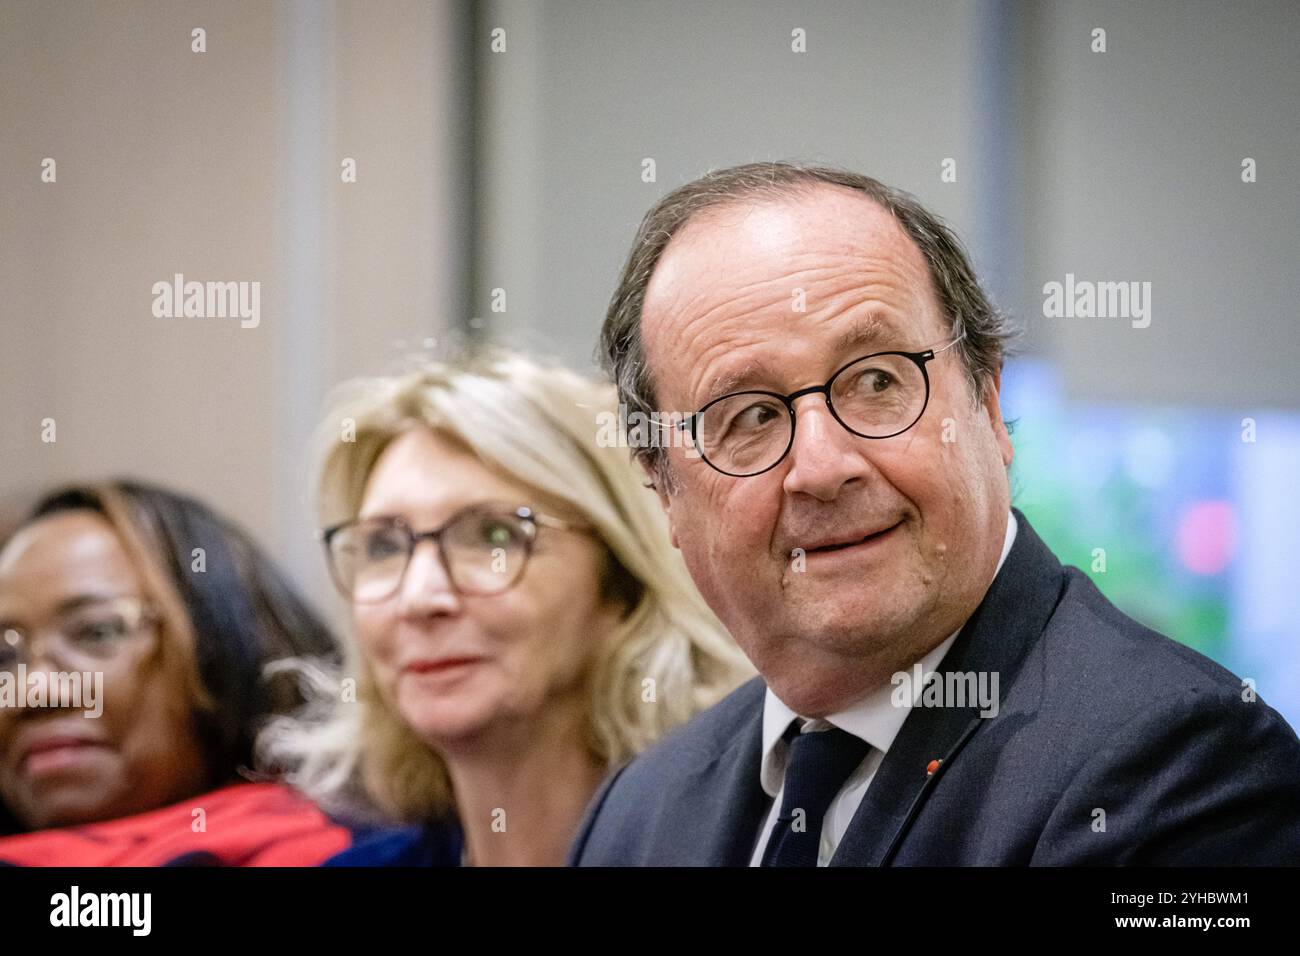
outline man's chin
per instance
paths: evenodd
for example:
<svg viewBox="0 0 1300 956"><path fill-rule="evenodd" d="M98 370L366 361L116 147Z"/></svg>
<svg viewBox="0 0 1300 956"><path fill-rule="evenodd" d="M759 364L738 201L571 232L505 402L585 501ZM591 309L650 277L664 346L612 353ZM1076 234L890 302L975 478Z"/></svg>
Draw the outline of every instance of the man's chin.
<svg viewBox="0 0 1300 956"><path fill-rule="evenodd" d="M870 653L876 646L893 641L903 625L903 616L883 612L879 608L863 609L830 608L785 614L786 626L782 629L793 641L823 649L830 653L858 656Z"/></svg>
<svg viewBox="0 0 1300 956"><path fill-rule="evenodd" d="M775 695L790 708L805 717L822 717L846 708L858 701L872 689L867 678L855 668L841 665L821 668L790 669L775 671L770 675L764 675L767 684Z"/></svg>
<svg viewBox="0 0 1300 956"><path fill-rule="evenodd" d="M899 643L900 623L895 617L839 614L803 617L788 615L780 625L771 620L755 631L763 637L757 642L742 640L738 634L738 642L770 686L785 701L777 685L788 687L788 692L802 696L806 691L816 696L815 688L827 684L835 685L887 663L892 649Z"/></svg>

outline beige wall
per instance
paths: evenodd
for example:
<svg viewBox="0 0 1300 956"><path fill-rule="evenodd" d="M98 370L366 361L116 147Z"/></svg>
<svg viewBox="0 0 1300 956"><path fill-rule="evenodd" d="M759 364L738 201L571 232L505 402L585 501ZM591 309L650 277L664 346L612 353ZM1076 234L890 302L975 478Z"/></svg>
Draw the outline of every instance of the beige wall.
<svg viewBox="0 0 1300 956"><path fill-rule="evenodd" d="M0 526L54 482L129 473L198 494L250 527L318 595L324 582L312 539L304 447L325 390L344 376L381 369L402 350L438 333L461 302L455 165L459 156L454 23L450 3L386 2L383 17L364 3L4 3L0 5L0 236ZM261 316L258 328L241 328L238 318L154 318L151 286L179 271L189 279L261 282ZM358 160L358 183L344 185L339 176L343 156ZM57 183L40 182L42 158L56 160ZM192 28L206 29L207 53L191 52ZM56 443L40 441L44 418L56 420Z"/></svg>

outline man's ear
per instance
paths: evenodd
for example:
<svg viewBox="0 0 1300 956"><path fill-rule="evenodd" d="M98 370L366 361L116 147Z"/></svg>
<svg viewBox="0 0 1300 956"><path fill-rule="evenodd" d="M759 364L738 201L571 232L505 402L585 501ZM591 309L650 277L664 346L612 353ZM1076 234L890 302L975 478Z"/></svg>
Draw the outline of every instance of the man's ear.
<svg viewBox="0 0 1300 956"><path fill-rule="evenodd" d="M637 460L646 479L646 485L654 490L658 497L662 508L668 520L670 540L674 548L679 548L675 526L672 505L672 497L664 486L664 478L656 467L654 459L651 455L638 455ZM666 455L666 451L661 453Z"/></svg>
<svg viewBox="0 0 1300 956"><path fill-rule="evenodd" d="M1001 368L993 372L991 380L986 387L983 404L991 425L995 439L1001 452L1004 467L1009 467L1014 457L1014 447L1002 415L1000 404L1000 392Z"/></svg>

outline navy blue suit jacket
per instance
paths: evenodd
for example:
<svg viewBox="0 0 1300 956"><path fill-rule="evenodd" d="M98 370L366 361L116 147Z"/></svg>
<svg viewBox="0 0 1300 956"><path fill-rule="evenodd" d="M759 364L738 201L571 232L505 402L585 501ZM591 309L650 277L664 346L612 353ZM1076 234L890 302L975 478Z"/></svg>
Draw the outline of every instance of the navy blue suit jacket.
<svg viewBox="0 0 1300 956"><path fill-rule="evenodd" d="M1118 611L1077 568L1063 567L1018 511L1019 528L1013 547L982 602L946 653L939 672L998 672L1000 704L996 716L981 718L976 707L913 708L881 764L830 864L834 865L1300 864L1300 740L1279 713L1246 691L1241 680L1208 658L1139 624ZM747 865L771 800L760 787L759 774L764 683L757 677L609 777L593 799L571 851L570 862L579 865ZM933 758L942 758L937 772L926 773Z"/></svg>

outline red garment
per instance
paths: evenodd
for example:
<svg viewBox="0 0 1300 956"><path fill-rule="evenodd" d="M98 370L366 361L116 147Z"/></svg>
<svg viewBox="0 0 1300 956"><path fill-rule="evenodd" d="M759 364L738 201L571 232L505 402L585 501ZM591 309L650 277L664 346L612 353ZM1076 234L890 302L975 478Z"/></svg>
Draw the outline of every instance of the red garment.
<svg viewBox="0 0 1300 956"><path fill-rule="evenodd" d="M39 831L0 838L0 863L27 866L158 866L173 863L236 866L314 866L352 844L351 831L330 821L310 802L286 786L272 783L239 783L150 812L94 824ZM202 855L187 860L188 854Z"/></svg>

